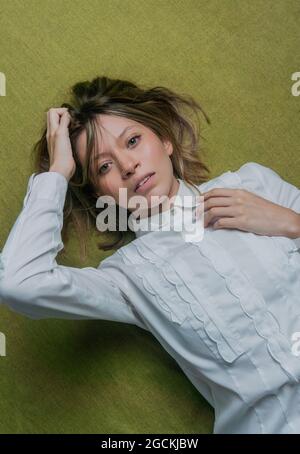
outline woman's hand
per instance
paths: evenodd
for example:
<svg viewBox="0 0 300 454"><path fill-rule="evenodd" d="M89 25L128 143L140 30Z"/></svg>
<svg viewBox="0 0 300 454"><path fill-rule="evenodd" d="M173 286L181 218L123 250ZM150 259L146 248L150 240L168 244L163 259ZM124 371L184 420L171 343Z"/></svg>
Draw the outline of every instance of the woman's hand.
<svg viewBox="0 0 300 454"><path fill-rule="evenodd" d="M255 233L260 235L273 236L286 236L290 238L296 238L299 230L299 219L300 215L293 210L274 203L244 189L233 189L215 188L204 193L204 228L211 224L213 228L223 228L236 229Z"/></svg>
<svg viewBox="0 0 300 454"><path fill-rule="evenodd" d="M55 171L62 174L69 181L75 173L76 168L76 164L73 156L68 127L71 118L67 108L51 108L47 113L47 134L46 134L50 164L49 171Z"/></svg>

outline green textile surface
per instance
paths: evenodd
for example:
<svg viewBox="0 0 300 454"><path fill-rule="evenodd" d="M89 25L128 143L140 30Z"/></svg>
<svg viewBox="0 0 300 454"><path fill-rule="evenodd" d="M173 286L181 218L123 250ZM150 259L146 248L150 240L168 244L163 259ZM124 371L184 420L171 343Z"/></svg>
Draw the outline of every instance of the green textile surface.
<svg viewBox="0 0 300 454"><path fill-rule="evenodd" d="M0 186L0 251L21 208L32 166L29 158L32 145L39 137L49 108L59 106L68 99L67 89L79 80L89 80L99 75L127 79L150 86L163 85L182 93L188 93L197 99L211 119L211 126L204 125L205 147L212 178L227 170L235 170L245 162L252 161L271 167L289 182L299 186L300 165L299 150L300 98L291 94L291 74L299 70L300 7L298 0L175 0L63 0L0 0L0 71L6 76L6 96L0 96L1 171ZM6 356L0 357L0 433L212 433L214 414L213 410L154 337L136 326L107 321L41 320L32 320L0 306L0 331L6 335ZM77 236L71 235L68 257L57 262L72 266L97 266L106 255L97 250L95 238L90 238L89 257L85 264L79 261Z"/></svg>

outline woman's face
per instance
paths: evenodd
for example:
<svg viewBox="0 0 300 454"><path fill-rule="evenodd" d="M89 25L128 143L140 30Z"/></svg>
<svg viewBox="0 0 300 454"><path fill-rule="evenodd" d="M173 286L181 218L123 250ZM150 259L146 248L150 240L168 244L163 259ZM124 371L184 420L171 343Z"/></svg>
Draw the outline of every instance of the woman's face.
<svg viewBox="0 0 300 454"><path fill-rule="evenodd" d="M179 188L179 181L174 177L172 163L170 157L173 151L172 144L168 141L162 142L152 130L133 120L122 117L103 114L99 114L96 119L102 134L97 130L99 147L94 165L92 168L97 182L95 189L97 195L108 195L113 197L117 204L132 211L136 208L127 207L131 197L136 196L142 197L149 208L146 212L140 210L141 217L150 215L150 206L158 207L157 203L151 202L151 196L167 196L166 202L162 203L162 210L167 209L169 199L175 195ZM86 133L84 130L77 139L76 148L80 161L82 165L86 157ZM136 192L136 185L144 175L155 172L144 189ZM127 205L120 199L119 188L127 189Z"/></svg>

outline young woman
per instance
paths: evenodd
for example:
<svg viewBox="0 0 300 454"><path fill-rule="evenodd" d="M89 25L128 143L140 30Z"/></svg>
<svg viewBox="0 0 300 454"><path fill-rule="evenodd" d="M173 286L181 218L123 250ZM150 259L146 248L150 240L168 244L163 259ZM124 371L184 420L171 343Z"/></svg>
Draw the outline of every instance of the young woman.
<svg viewBox="0 0 300 454"><path fill-rule="evenodd" d="M151 332L177 362L189 379L215 409L214 433L300 433L300 361L296 344L300 330L300 191L269 168L254 162L245 163L237 171L229 171L209 180L208 169L202 161L199 131L182 108L202 109L193 99L176 94L163 87L143 89L129 82L99 77L90 82L77 83L73 88L73 103L47 111L47 127L35 148L37 155L37 172L31 175L22 209L9 235L1 255L0 295L5 305L31 318L105 319L134 324ZM97 267L80 268L57 265L56 256L63 248L61 233L72 219L83 243L90 224L97 216L96 202L99 196L111 196L121 214L137 214L129 202L136 196L143 197L147 204L135 218L141 222L133 240L124 245L125 235L116 219L118 242L105 246L106 250L114 246L118 249ZM180 232L172 227L186 206L185 195L190 197L192 215ZM190 227L204 221L203 237L187 236ZM204 216L198 217L199 192L202 196ZM120 189L127 190L126 203L120 194Z"/></svg>

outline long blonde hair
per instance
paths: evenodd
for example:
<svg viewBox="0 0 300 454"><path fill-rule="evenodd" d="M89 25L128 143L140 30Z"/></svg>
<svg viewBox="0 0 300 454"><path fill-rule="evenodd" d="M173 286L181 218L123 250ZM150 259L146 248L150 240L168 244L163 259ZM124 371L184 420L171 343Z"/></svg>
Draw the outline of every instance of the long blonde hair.
<svg viewBox="0 0 300 454"><path fill-rule="evenodd" d="M174 176L184 180L191 185L198 185L208 180L210 171L203 161L202 137L200 133L200 124L198 113L202 113L207 123L211 124L210 120L199 104L191 96L176 93L165 87L157 86L150 88L138 86L132 82L126 80L112 79L104 76L95 78L91 81L78 82L71 89L71 101L60 106L67 107L71 116L69 127L69 132L76 168L75 173L69 182L64 207L64 219L62 231L62 238L65 246L68 239L69 222L73 224L79 239L81 252L80 256L83 261L87 256L86 252L87 236L92 224L100 236L101 232L96 229L96 217L102 210L96 207L97 195L95 191L96 183L95 176L91 166L97 140L96 128L97 128L96 116L101 114L122 116L140 123L149 128L162 140L170 140L173 146L173 152L170 157L173 167ZM41 137L34 145L32 150L34 157L34 171L38 174L49 170L49 157L46 138L47 126L46 124ZM119 231L117 226L117 232L108 232L114 237L117 233L117 239L112 242L98 244L98 249L105 251L116 249L124 245L127 232ZM87 150L85 164L81 164L76 151L76 140L83 130L86 130ZM191 118L191 113L195 113L196 121ZM188 112L183 112L186 107Z"/></svg>

